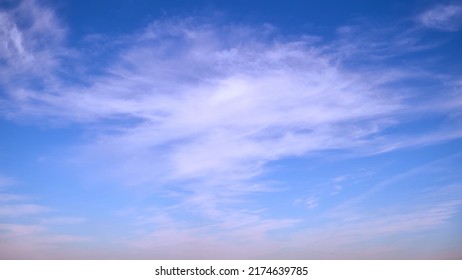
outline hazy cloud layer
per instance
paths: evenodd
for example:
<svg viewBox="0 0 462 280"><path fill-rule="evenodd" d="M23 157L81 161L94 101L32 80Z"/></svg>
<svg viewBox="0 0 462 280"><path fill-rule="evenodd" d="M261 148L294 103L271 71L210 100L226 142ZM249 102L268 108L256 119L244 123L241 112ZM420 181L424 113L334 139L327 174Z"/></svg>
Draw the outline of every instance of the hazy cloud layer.
<svg viewBox="0 0 462 280"><path fill-rule="evenodd" d="M415 58L411 67L397 63L395 59L401 55L431 49L430 45L421 44L414 24L444 31L458 31L461 25L461 6L437 6L422 13L414 22L395 29L388 27L383 28L396 35L386 42L376 33L363 34L354 26L339 27L336 39L329 41L311 36L286 36L269 24L257 26L221 24L213 19L189 18L173 18L155 21L142 30L115 38L97 37L100 42L109 45L117 43L110 63L102 63L95 69L85 63L89 59L87 51L66 47L66 29L52 10L30 0L0 14L0 85L5 93L0 98L0 112L5 119L66 127L75 126L87 133L86 142L69 148L66 160L91 180L101 180L148 191L165 199L164 204L132 209L125 217L136 234L108 242L142 252L137 257L219 257L224 249L232 257L241 257L251 250L258 252L254 257L276 256L291 244L277 238L277 232L297 228L296 238L307 248L312 246L317 253L332 246L323 241L327 232L337 244L350 244L369 236L379 237L438 226L458 213L461 203L457 189L433 205L427 205L425 195L414 205L401 211L389 206L390 213L376 221L378 210L367 216L358 215L356 207L363 198L339 204L323 214L326 220L317 230L300 215L271 217L266 205L261 206L256 194L278 194L287 190L286 186L262 177L272 173L270 165L293 158L309 158L315 154L339 151L353 157L380 154L410 147L421 147L461 137L462 125L456 120L462 106L459 76L440 75ZM26 241L35 244L37 252L45 251L51 240L88 241L78 236L47 234L50 225L75 225L85 222L84 217L40 217L41 224L1 224L2 239L27 235ZM43 214L51 209L44 206L23 202L16 194L0 193L0 216ZM308 211L318 211L326 196L332 197L343 191L339 178L328 191L305 195L291 203ZM439 122L410 134L407 129L426 122L431 116L439 118ZM413 85L423 81L433 84L430 90ZM160 252L166 247L175 249L166 254L150 255L152 251ZM294 253L288 257L303 257L303 253ZM190 243L190 250L177 246ZM436 191L445 186L435 185Z"/></svg>
<svg viewBox="0 0 462 280"><path fill-rule="evenodd" d="M462 26L462 5L453 4L451 5L438 5L426 11L419 15L417 19L422 25L426 27L443 31L455 31L459 30Z"/></svg>

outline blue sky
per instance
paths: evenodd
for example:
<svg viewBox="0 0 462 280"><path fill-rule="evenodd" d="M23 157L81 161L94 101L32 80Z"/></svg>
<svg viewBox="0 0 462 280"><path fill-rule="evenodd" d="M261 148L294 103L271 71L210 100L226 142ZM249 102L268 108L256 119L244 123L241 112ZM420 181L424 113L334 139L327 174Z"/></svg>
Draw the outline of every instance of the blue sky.
<svg viewBox="0 0 462 280"><path fill-rule="evenodd" d="M138 1L8 1L0 1L0 258L5 259L93 259L97 258L150 259L458 259L462 257L462 107L462 2L450 1Z"/></svg>

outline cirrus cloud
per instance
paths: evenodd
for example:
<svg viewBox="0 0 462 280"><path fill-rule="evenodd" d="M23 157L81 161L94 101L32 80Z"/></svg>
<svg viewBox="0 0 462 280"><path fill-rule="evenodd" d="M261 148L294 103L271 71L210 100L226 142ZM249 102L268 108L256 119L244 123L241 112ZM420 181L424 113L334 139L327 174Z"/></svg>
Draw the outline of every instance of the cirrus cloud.
<svg viewBox="0 0 462 280"><path fill-rule="evenodd" d="M0 38L4 43L0 48L0 86L5 93L0 98L0 115L9 120L74 129L74 135L85 135L85 140L67 148L59 160L90 181L109 181L114 185L145 189L160 201L156 204L135 207L125 222L136 233L119 239L135 254L139 248L149 248L142 255L168 247L176 249L154 256L181 257L180 243L191 243L191 257L219 256L224 248L233 256L244 256L250 247L229 248L254 242L252 249L267 247L263 255L270 255L291 245L277 239L277 232L297 228L301 235L307 232L312 241L299 238L307 248L324 237L323 230L328 230L341 244L355 242L370 233L377 237L439 226L459 212L460 200L443 199L432 209L425 199L417 206L390 214L374 223L380 211L371 211L371 216L357 214L355 207L381 188L370 186L352 201L330 205L327 200L341 198L354 187L343 188L335 178L330 180L330 189L303 193L295 199L287 199L288 204L304 204L311 214L324 218L324 223L292 213L275 214L280 195L291 189L290 180L270 178L278 163L295 159L311 159L317 155L359 158L397 151L410 147L419 147L461 138L461 124L457 119L462 103L460 87L454 86L460 79L456 74L442 75L412 55L436 46L419 46L419 32L412 28L387 28L391 37L385 42L381 32L359 32L360 28L340 28L332 41L307 35L288 35L269 25L224 24L213 18L168 18L154 21L141 30L113 38L95 35L90 37L112 50L106 53L96 51L90 55L86 49L66 47L66 29L51 10L32 1L24 1L10 10L1 12ZM419 16L421 26L454 32L458 27L459 6L440 6ZM80 224L85 218L63 217L41 217L39 225L4 224L3 230L10 232L47 232L43 225L58 226ZM0 216L44 214L49 208L34 204L11 203L0 206ZM50 243L45 233L42 239L28 238L32 244ZM80 240L78 236L56 235L57 240ZM0 200L15 202L18 197L3 193ZM278 197L275 206L258 195ZM203 253L204 244L215 244L216 248ZM410 64L402 62L401 57L409 53ZM306 169L292 165L303 175ZM412 226L403 226L406 220L412 221ZM345 236L336 232L345 228ZM418 209L422 215L412 215ZM312 222L320 228L314 231ZM98 63L87 63L94 58Z"/></svg>
<svg viewBox="0 0 462 280"><path fill-rule="evenodd" d="M425 27L442 31L457 31L461 28L462 24L462 5L451 4L453 5L438 5L424 12L417 17L417 21Z"/></svg>

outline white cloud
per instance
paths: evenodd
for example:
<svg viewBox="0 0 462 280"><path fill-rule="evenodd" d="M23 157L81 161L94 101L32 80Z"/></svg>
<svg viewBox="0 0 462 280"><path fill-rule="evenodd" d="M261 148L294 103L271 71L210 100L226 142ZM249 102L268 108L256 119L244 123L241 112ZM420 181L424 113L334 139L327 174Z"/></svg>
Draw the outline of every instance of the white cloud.
<svg viewBox="0 0 462 280"><path fill-rule="evenodd" d="M421 245L416 239L416 232L427 232L433 234L443 234L448 238L447 242L451 244L457 242L452 235L456 232L444 232L439 230L440 226L445 224L459 212L462 205L462 201L457 191L442 196L437 199L430 200L420 194L416 195L415 200L410 204L397 206L392 203L383 206L379 211L366 207L357 209L361 213L354 214L345 209L347 217L353 217L357 219L333 219L314 226L304 228L291 237L291 244L286 244L281 247L286 249L279 252L291 252L289 253L279 253L279 257L286 258L347 259L369 258L380 259L386 258L397 259L405 259L436 258L435 249L428 249L435 245L430 244L426 251L420 251ZM387 244L382 249L379 244ZM434 188L430 194L435 195Z"/></svg>
<svg viewBox="0 0 462 280"><path fill-rule="evenodd" d="M217 214L221 215L221 219L217 215L214 220L205 220L192 226L186 222L170 216L166 216L164 210L162 215L154 215L153 219L146 219L150 223L154 223L154 229L150 230L143 221L140 225L140 232L133 237L119 240L120 245L135 258L161 258L176 259L183 258L206 259L241 258L245 257L250 258L268 257L280 244L267 234L292 227L300 221L292 219L270 219L261 217L260 214L234 210L224 211L220 207ZM189 218L192 213L188 212Z"/></svg>
<svg viewBox="0 0 462 280"><path fill-rule="evenodd" d="M1 190L9 186L10 186L16 182L12 179L8 177L0 175L0 190Z"/></svg>
<svg viewBox="0 0 462 280"><path fill-rule="evenodd" d="M76 244L82 245L91 240L91 238L84 236L61 234L56 234L48 228L42 225L10 223L12 224L0 224L0 255L0 259L55 259L78 258L83 258L79 255L80 249L67 250L70 248L64 246L73 246ZM91 259L91 253L87 252L86 257Z"/></svg>
<svg viewBox="0 0 462 280"><path fill-rule="evenodd" d="M310 197L312 198L308 198L304 203L307 208L312 209L318 207L319 203L318 204L318 199L314 198Z"/></svg>
<svg viewBox="0 0 462 280"><path fill-rule="evenodd" d="M410 50L417 43L412 36L406 40L393 38L383 43L367 38L345 42L341 40L323 44L306 36L287 38L266 27L226 26L200 22L194 19L175 19L155 22L139 33L116 39L121 46L109 65L102 63L98 69L102 74L81 78L83 83L74 83L57 74L60 54L72 52L63 45L65 32L53 12L30 1L25 1L12 11L1 13L0 41L6 42L0 47L0 58L6 62L0 68L1 82L10 97L2 100L2 115L17 119L28 118L41 121L80 125L94 137L77 149L75 159L87 177L117 178L117 182L135 186L145 186L170 198L172 204L134 217L133 227L151 225L160 227L141 234L139 240L129 243L135 247L147 248L145 253L162 248L162 242L188 243L193 253L214 256L221 254L223 248L236 256L250 251L249 247L229 248L255 241L255 249L266 247L271 232L298 226L300 220L289 218L268 218L263 210L249 202L253 193L275 191L257 177L268 171L268 163L292 157L306 157L313 153L332 150L346 150L365 155L462 137L460 133L450 133L428 129L419 138L414 135L390 135L387 129L404 126L417 110L421 114L445 114L459 110L462 104L442 86L430 108L421 106L430 103L422 89L404 85L407 79L428 79L421 71L399 69L377 60L366 65L351 66L350 61L360 62L374 54L386 52L388 57ZM405 218L435 226L453 214L454 205L442 207L434 218L395 215L378 223L375 233L382 234L398 230ZM426 27L449 30L458 14L453 8L428 11L418 18ZM50 209L36 204L13 204L0 206L0 215L11 217L44 213ZM41 218L41 222L48 225L75 224L85 221L80 218L67 217ZM40 87L11 82L13 75L20 78L29 75L40 82ZM317 195L304 201L308 208L319 208ZM338 32L349 37L356 29L344 28ZM202 222L201 226L191 225L190 216ZM16 24L23 17L28 17L28 25ZM341 190L338 179L334 186L336 194ZM275 242L266 252L280 249ZM77 67L88 68L67 57ZM231 239L237 244L222 246ZM205 247L211 248L209 253L198 250ZM3 199L11 201L12 196L3 195ZM58 33L57 39L46 40ZM99 41L112 41L100 36ZM213 238L206 235L219 232ZM170 257L182 252L170 252ZM346 229L355 234L352 226ZM364 225L375 225L370 221Z"/></svg>
<svg viewBox="0 0 462 280"><path fill-rule="evenodd" d="M54 217L44 218L39 221L43 224L50 225L72 225L84 223L86 220L85 218L81 217L70 217L64 216L62 217Z"/></svg>
<svg viewBox="0 0 462 280"><path fill-rule="evenodd" d="M0 11L0 85L7 94L4 98L8 96L14 88L21 91L31 86L37 86L52 87L56 80L55 74L63 69L58 67L60 58L64 56L70 57L71 50L64 47L63 42L66 32L65 28L60 24L52 10L43 6L32 0L23 0L13 4L12 8ZM2 106L0 113L5 116L9 116L9 110L16 110L21 109L14 104L1 100Z"/></svg>
<svg viewBox="0 0 462 280"><path fill-rule="evenodd" d="M372 74L368 79L366 73L351 73L340 68L334 57L326 55L303 40L271 42L269 38L259 38L257 29L248 29L244 38L222 38L222 34L237 32L232 28L224 30L201 26L189 29L180 25L174 34L150 34L157 30L147 29L146 33L157 39L138 38L138 43L123 53L120 61L110 68L110 74L88 88L63 89L67 94L39 96L32 92L22 95L24 101L40 100L48 105L44 108L35 108L39 113L76 121L99 121L106 119L131 119L134 125L119 127L119 133L101 136L99 141L89 146L82 154L96 155L92 162L107 158L112 162L123 161L116 172L142 182L159 178L167 180L209 178L248 178L260 173L265 163L289 156L300 156L313 151L356 147L368 142L368 138L387 126L386 118L402 107ZM170 59L162 50L165 38L176 41L175 60ZM171 22L163 23L172 29Z"/></svg>
<svg viewBox="0 0 462 280"><path fill-rule="evenodd" d="M453 4L451 5L438 5L424 12L417 17L417 21L424 26L428 28L435 29L443 31L455 31L459 30L462 26L462 6Z"/></svg>
<svg viewBox="0 0 462 280"><path fill-rule="evenodd" d="M453 189L432 202L421 195L416 196L416 203L398 206L389 204L377 211L372 209L364 210L360 219L353 221L334 219L320 222L313 216L314 222L297 230L283 231L298 225L304 221L266 220L249 213L226 213L223 223L205 223L191 227L177 219L169 216L155 214L149 222L156 226L151 231L145 222L138 223L145 231L140 231L133 237L119 240L119 245L127 251L132 258L201 259L258 258L299 259L313 258L320 259L353 259L362 257L379 259L386 258L414 259L419 258L435 258L435 253L422 252L412 247L421 245L414 242L416 232L438 230L439 226L448 222L459 210L462 204L462 199L451 199L457 192L457 188ZM404 245L392 245L404 238ZM277 230L282 230L284 234L278 235ZM434 189L428 194L435 195ZM388 244L386 246L376 244Z"/></svg>
<svg viewBox="0 0 462 280"><path fill-rule="evenodd" d="M292 156L303 156L313 152L336 149L370 149L377 152L404 145L380 134L387 128L399 123L400 115L415 110L406 104L404 91L398 92L388 85L416 76L415 72L398 71L390 67L380 67L380 71L354 70L344 67L337 53L343 49L335 44L320 46L305 37L286 39L263 27L221 26L200 23L194 19L157 21L137 35L128 36L123 49L111 65L103 66L106 74L88 80L85 85L71 85L59 80L45 90L21 87L12 87L9 114L18 117L30 116L63 122L80 122L97 124L99 137L80 151L80 159L86 164L107 166L106 175L112 170L127 183L135 185L150 182L164 182L180 180L237 181L253 178L263 172L266 163ZM62 29L52 20L36 19L41 22L41 30ZM52 13L36 8L40 18Z"/></svg>
<svg viewBox="0 0 462 280"><path fill-rule="evenodd" d="M45 227L37 225L33 225L15 224L0 224L0 230L4 232L7 232L9 236L12 236L17 237L15 236L32 235L37 234L45 231L46 229Z"/></svg>
<svg viewBox="0 0 462 280"><path fill-rule="evenodd" d="M294 203L297 205L301 205L300 204L309 209L313 209L319 206L319 198L311 196L310 197L303 199L296 199Z"/></svg>
<svg viewBox="0 0 462 280"><path fill-rule="evenodd" d="M64 258L70 258L75 252L70 253L63 249L63 246L72 246L76 243L86 242L92 240L89 237L57 232L53 227L61 225L68 225L70 226L82 223L86 220L81 217L72 217L62 216L48 217L50 212L56 212L56 210L43 205L26 202L33 197L9 193L0 193L0 220L4 223L0 223L0 259L14 259L18 258L37 259Z"/></svg>
<svg viewBox="0 0 462 280"><path fill-rule="evenodd" d="M51 211L51 209L47 207L41 205L35 204L5 204L0 206L0 217L14 217L28 215L34 215L44 213Z"/></svg>
<svg viewBox="0 0 462 280"><path fill-rule="evenodd" d="M27 199L28 197L20 195L4 193L0 193L0 202L6 202L19 201Z"/></svg>

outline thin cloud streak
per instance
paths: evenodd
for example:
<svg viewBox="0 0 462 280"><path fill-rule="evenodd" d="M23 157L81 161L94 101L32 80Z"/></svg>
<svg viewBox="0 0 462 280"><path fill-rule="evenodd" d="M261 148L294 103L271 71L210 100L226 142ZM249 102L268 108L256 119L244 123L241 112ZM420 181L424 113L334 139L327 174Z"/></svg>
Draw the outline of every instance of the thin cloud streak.
<svg viewBox="0 0 462 280"><path fill-rule="evenodd" d="M410 74L381 68L380 79L365 72L356 72L343 69L336 55L325 51L329 46L321 48L313 45L311 40L302 38L295 40L275 39L269 30L245 27L213 27L190 21L168 20L150 25L144 32L130 39L134 43L121 53L116 63L107 67L107 75L100 77L89 86L67 87L58 83L44 91L21 88L12 89L13 104L19 115L52 118L74 122L99 122L98 128L117 131L107 135L103 134L80 153L84 155L98 155L87 162L101 162L101 167L111 162L120 163L115 168L118 174L124 174L131 185L153 180L162 181L214 178L219 181L225 178L247 179L262 173L265 163L291 156L302 156L315 151L378 146L375 137L394 124L402 113L411 109L402 101L405 97L390 90L388 84L405 80ZM400 145L393 144L393 139L380 135L386 150ZM125 120L123 125L107 124L109 120ZM51 31L59 28L52 24L46 26Z"/></svg>
<svg viewBox="0 0 462 280"><path fill-rule="evenodd" d="M438 5L424 12L417 17L417 21L425 27L442 31L446 31L451 32L458 31L462 26L462 5L450 4L452 5Z"/></svg>
<svg viewBox="0 0 462 280"><path fill-rule="evenodd" d="M47 207L41 206L42 205L32 204L12 204L8 205L9 204L0 206L0 217L11 217L27 215L32 215L48 212L51 210Z"/></svg>
<svg viewBox="0 0 462 280"><path fill-rule="evenodd" d="M41 225L26 224L0 224L0 248L0 259L60 259L77 258L81 257L76 249L71 252L68 251L68 245L83 244L92 240L90 237L64 234L55 234L46 227ZM91 254L87 252L87 259Z"/></svg>
<svg viewBox="0 0 462 280"><path fill-rule="evenodd" d="M0 193L0 202L8 202L17 201L26 200L27 198L27 197L19 195L4 193Z"/></svg>
<svg viewBox="0 0 462 280"><path fill-rule="evenodd" d="M3 62L0 68L1 77L0 81L7 84L13 78L19 78L26 73L41 79L45 82L44 80L51 78L48 74L54 71L59 64L58 59L61 54L66 52L62 45L66 32L57 19L53 11L36 3L36 1L30 0L20 1L13 9L6 11L0 11L0 38L3 43L0 47L0 58ZM25 80L23 80L25 86L29 83Z"/></svg>
<svg viewBox="0 0 462 280"><path fill-rule="evenodd" d="M14 184L15 182L14 180L8 177L1 175L0 176L0 190L3 190L10 186Z"/></svg>
<svg viewBox="0 0 462 280"><path fill-rule="evenodd" d="M59 217L54 217L44 218L40 220L41 225L42 224L49 225L73 225L85 223L86 219L82 217L75 217L57 216Z"/></svg>
<svg viewBox="0 0 462 280"><path fill-rule="evenodd" d="M75 225L84 223L86 219L82 217L49 216L60 212L56 209L42 204L28 202L31 200L38 200L35 196L14 193L9 188L7 193L0 189L0 259L39 259L62 258L69 258L70 256L63 247L76 244L85 244L92 241L93 237L62 233L62 229L54 228L57 226L64 226L71 227ZM0 178L4 178L5 186L9 187L20 180L4 177Z"/></svg>
<svg viewBox="0 0 462 280"><path fill-rule="evenodd" d="M89 135L86 142L72 147L64 160L90 180L105 180L136 189L149 189L148 193L165 197L165 203L155 207L139 207L126 217L134 234L116 241L110 240L104 245L125 248L136 257L182 258L240 258L254 250L252 257L275 256L295 243L278 239L278 233L290 229L299 232L296 238L307 252L312 248L318 255L335 244L350 244L369 236L379 237L437 227L459 212L461 201L445 198L433 207L424 203L396 212L388 205L389 214L377 222L374 215L358 215L356 207L391 180L371 186L355 199L341 203L324 213L325 224L316 225L303 216L270 216L271 210L258 204L257 194L285 192L277 183L262 179L272 171L269 165L289 158L310 158L312 154L333 151L348 151L355 157L375 155L410 147L419 147L461 138L460 123L444 117L437 129L423 126L423 132L405 133L406 129L423 120L421 115L444 116L454 114L461 109L460 89L450 91L437 74L416 62L412 70L390 62L395 56L431 48L419 44L418 36L409 28L384 43L374 39L374 34L364 37L347 28L339 29L339 37L332 42L305 36L287 38L269 26L222 25L211 20L178 18L156 21L139 32L116 39L120 46L110 63L99 65L99 75L81 75L78 82L68 78L80 69L89 67L75 58L86 56L84 51L65 47L66 30L51 10L32 1L24 1L13 10L1 13L0 39L6 43L1 46L0 84L7 94L0 99L0 113L7 119L78 127ZM35 225L3 224L4 238L29 235L25 240L38 252L46 252L49 243L87 241L86 237L55 234L49 228L59 225L76 225L87 220L77 217L40 217ZM10 217L44 214L51 209L37 204L17 203L14 195L0 194L0 199L10 203L0 206L0 216ZM428 11L419 17L420 24L429 28L451 31L459 14L448 8ZM316 194L299 200L310 212L323 211L323 199ZM424 89L405 84L409 81L426 80L430 77L438 89L431 95ZM296 248L289 257L307 257ZM29 17L28 25L17 25L18 19ZM96 252L82 250L79 254L90 256ZM34 231L43 232L43 236L33 237ZM376 62L373 67L363 61L369 60ZM331 238L327 245L325 231ZM24 254L32 253L24 246Z"/></svg>

